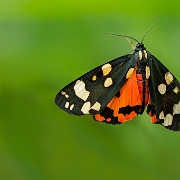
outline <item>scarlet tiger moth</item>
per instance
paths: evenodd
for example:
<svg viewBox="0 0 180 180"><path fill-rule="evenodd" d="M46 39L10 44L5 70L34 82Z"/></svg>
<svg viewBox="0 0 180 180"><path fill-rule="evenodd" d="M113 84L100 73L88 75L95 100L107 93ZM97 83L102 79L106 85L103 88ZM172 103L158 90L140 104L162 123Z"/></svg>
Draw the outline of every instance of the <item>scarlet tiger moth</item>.
<svg viewBox="0 0 180 180"><path fill-rule="evenodd" d="M155 124L160 124L169 130L180 131L180 83L170 71L154 56L148 51L146 49L143 43L131 37L128 37L138 42L134 51L132 54L125 55L99 66L83 75L63 88L57 95L54 102L63 110L70 114L79 115L91 114L96 121L109 123L112 124L119 124L134 119L138 114L142 114L147 106L147 113L151 118L151 122Z"/></svg>

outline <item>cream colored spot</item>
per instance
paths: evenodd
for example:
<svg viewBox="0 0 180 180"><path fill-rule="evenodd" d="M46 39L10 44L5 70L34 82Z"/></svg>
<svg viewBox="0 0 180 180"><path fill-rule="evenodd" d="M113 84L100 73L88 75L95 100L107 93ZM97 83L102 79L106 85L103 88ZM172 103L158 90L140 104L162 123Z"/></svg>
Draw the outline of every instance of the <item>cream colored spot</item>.
<svg viewBox="0 0 180 180"><path fill-rule="evenodd" d="M104 87L108 87L113 84L113 82L111 78L107 78L104 83Z"/></svg>
<svg viewBox="0 0 180 180"><path fill-rule="evenodd" d="M126 75L126 79L130 78L134 70L134 68L130 68L127 73Z"/></svg>
<svg viewBox="0 0 180 180"><path fill-rule="evenodd" d="M139 60L143 59L142 58L142 51L139 51Z"/></svg>
<svg viewBox="0 0 180 180"><path fill-rule="evenodd" d="M63 91L61 91L61 94L63 95L67 94Z"/></svg>
<svg viewBox="0 0 180 180"><path fill-rule="evenodd" d="M173 80L174 79L172 74L169 72L168 71L165 75L165 79L167 84L169 85Z"/></svg>
<svg viewBox="0 0 180 180"><path fill-rule="evenodd" d="M85 101L86 101L89 96L90 92L85 89L85 83L81 80L77 80L77 81L74 87L75 94L80 98Z"/></svg>
<svg viewBox="0 0 180 180"><path fill-rule="evenodd" d="M77 80L75 86L74 85L74 90L79 90L80 91L84 89L85 85L85 83L83 81L79 80Z"/></svg>
<svg viewBox="0 0 180 180"><path fill-rule="evenodd" d="M108 75L111 71L112 70L112 66L108 63L106 64L105 64L101 67L103 72L103 76L104 76Z"/></svg>
<svg viewBox="0 0 180 180"><path fill-rule="evenodd" d="M144 51L145 58L147 59L147 54L146 50L142 50Z"/></svg>
<svg viewBox="0 0 180 180"><path fill-rule="evenodd" d="M97 76L95 74L92 78L93 81L96 81L97 80Z"/></svg>
<svg viewBox="0 0 180 180"><path fill-rule="evenodd" d="M173 117L171 114L167 114L164 118L164 123L162 123L162 125L167 126L172 125Z"/></svg>
<svg viewBox="0 0 180 180"><path fill-rule="evenodd" d="M161 113L159 115L159 119L164 119L164 112L162 110Z"/></svg>
<svg viewBox="0 0 180 180"><path fill-rule="evenodd" d="M180 100L178 104L174 104L173 109L173 115L176 114L180 114Z"/></svg>
<svg viewBox="0 0 180 180"><path fill-rule="evenodd" d="M86 101L89 96L90 92L88 91L86 91L81 98L82 100Z"/></svg>
<svg viewBox="0 0 180 180"><path fill-rule="evenodd" d="M178 94L179 90L178 87L175 87L173 91L174 91L174 93Z"/></svg>
<svg viewBox="0 0 180 180"><path fill-rule="evenodd" d="M95 110L98 111L99 111L101 106L102 105L98 102L97 102L90 108Z"/></svg>
<svg viewBox="0 0 180 180"><path fill-rule="evenodd" d="M69 102L66 102L65 104L65 108L68 108L69 106Z"/></svg>
<svg viewBox="0 0 180 180"><path fill-rule="evenodd" d="M85 114L89 114L90 106L91 106L90 102L85 102L87 103L84 103L81 109L81 111Z"/></svg>
<svg viewBox="0 0 180 180"><path fill-rule="evenodd" d="M148 66L146 66L146 79L148 79L150 75L150 67Z"/></svg>
<svg viewBox="0 0 180 180"><path fill-rule="evenodd" d="M174 117L170 114L166 114L168 115L164 116L164 112L162 110L159 116L159 119L164 119L164 123L161 123L165 126L168 126L172 124L173 118ZM175 109L173 106L173 114L176 114L176 111L179 115L180 111L180 107L176 107ZM179 104L176 105L180 106L180 102Z"/></svg>
<svg viewBox="0 0 180 180"><path fill-rule="evenodd" d="M67 94L65 93L67 92L61 91L61 94L65 96L67 98L70 96Z"/></svg>
<svg viewBox="0 0 180 180"><path fill-rule="evenodd" d="M65 94L65 97L68 98L70 96L67 94Z"/></svg>
<svg viewBox="0 0 180 180"><path fill-rule="evenodd" d="M70 110L72 110L74 108L74 104L73 104L70 106Z"/></svg>
<svg viewBox="0 0 180 180"><path fill-rule="evenodd" d="M166 90L166 85L164 84L160 84L158 87L158 92L159 90L160 94L165 94Z"/></svg>

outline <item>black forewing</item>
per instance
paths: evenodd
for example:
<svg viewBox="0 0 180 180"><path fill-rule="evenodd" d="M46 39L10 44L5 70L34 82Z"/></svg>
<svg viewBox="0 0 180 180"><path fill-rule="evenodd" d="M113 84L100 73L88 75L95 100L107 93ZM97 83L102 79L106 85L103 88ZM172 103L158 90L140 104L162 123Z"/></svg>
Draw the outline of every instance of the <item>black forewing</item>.
<svg viewBox="0 0 180 180"><path fill-rule="evenodd" d="M150 76L148 81L150 96L152 103L151 105L155 114L157 119L157 123L161 123L164 127L164 120L158 117L163 110L164 116L170 115L174 117L173 118L172 125L165 126L166 128L174 130L178 130L180 129L179 125L180 121L180 114L174 114L174 105L179 103L180 97L180 93L174 91L175 88L180 89L180 84L173 74L171 73L173 76L173 81L169 84L167 84L165 78L165 73L170 72L157 58L152 55L151 54L148 60L148 64L150 68ZM158 87L161 83L166 85L166 91L163 95L158 91Z"/></svg>
<svg viewBox="0 0 180 180"><path fill-rule="evenodd" d="M71 114L80 115L84 115L84 114L81 110L82 107L85 102L90 102L91 106L92 105L97 102L101 104L100 110L96 111L94 110L89 112L92 114L96 114L99 113L104 109L107 104L116 94L124 84L126 81L126 74L129 68L134 67L134 64L133 55L126 55L124 56L123 56L106 63L105 64L109 63L111 65L112 69L110 73L106 76L102 76L102 65L88 72L69 84L60 91L57 95L55 99L55 103L62 109L67 112ZM90 92L89 96L85 101L81 99L77 96L76 95L74 91L74 87L78 79L79 80L84 81L86 90ZM108 87L104 87L104 82L109 76L113 81L112 85ZM74 107L72 109L68 108L65 107L66 102L70 103L69 107L72 103ZM97 74L97 79L96 81L92 81L92 77ZM62 92L65 92L68 96L63 95Z"/></svg>

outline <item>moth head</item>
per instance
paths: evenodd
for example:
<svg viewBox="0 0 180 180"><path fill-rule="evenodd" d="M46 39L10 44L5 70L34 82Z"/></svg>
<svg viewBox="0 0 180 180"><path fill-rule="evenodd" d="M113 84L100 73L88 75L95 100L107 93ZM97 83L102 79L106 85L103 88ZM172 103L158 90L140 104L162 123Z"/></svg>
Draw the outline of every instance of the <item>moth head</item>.
<svg viewBox="0 0 180 180"><path fill-rule="evenodd" d="M139 41L136 46L136 47L135 51L139 51L146 50L146 48L145 48L143 43L139 43Z"/></svg>

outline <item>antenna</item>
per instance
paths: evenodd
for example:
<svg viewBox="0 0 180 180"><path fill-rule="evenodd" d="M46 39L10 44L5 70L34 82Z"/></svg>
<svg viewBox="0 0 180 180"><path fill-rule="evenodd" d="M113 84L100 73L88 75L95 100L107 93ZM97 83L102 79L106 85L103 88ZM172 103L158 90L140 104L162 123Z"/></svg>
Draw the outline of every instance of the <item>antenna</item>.
<svg viewBox="0 0 180 180"><path fill-rule="evenodd" d="M157 23L158 23L159 19L155 22L155 23L144 35L141 42L142 43L146 35L154 28Z"/></svg>
<svg viewBox="0 0 180 180"><path fill-rule="evenodd" d="M125 37L127 39L128 38L132 39L138 43L139 43L139 41L132 37L125 35L117 34L105 32L105 33L102 34L110 34L111 35ZM143 41L146 35L154 28L157 23L158 23L159 19L155 22L155 23L144 35L140 44L142 44Z"/></svg>
<svg viewBox="0 0 180 180"><path fill-rule="evenodd" d="M125 37L128 42L129 43L132 50L133 52L135 49L132 43L128 38L129 37Z"/></svg>
<svg viewBox="0 0 180 180"><path fill-rule="evenodd" d="M132 39L139 43L139 41L132 37L124 35L111 33L102 33L104 34L108 34L116 36L119 36Z"/></svg>

